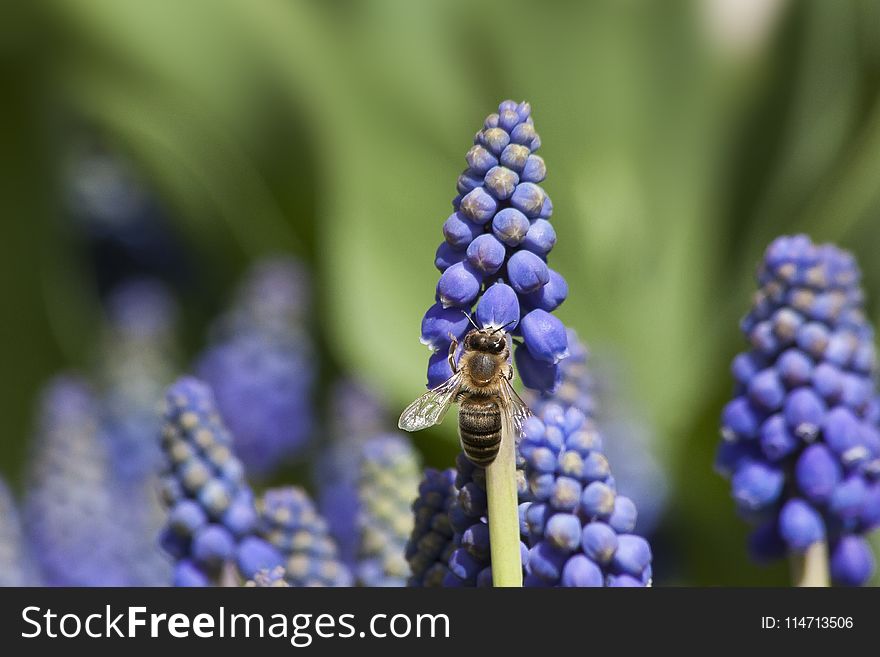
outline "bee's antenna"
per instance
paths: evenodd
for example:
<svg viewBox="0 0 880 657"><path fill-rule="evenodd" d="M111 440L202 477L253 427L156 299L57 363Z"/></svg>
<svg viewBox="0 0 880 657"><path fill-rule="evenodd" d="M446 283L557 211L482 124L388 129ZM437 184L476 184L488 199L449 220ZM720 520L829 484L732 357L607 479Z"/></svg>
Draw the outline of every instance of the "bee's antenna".
<svg viewBox="0 0 880 657"><path fill-rule="evenodd" d="M479 330L480 328L475 322L472 317L467 311L463 310L462 311L465 316L466 316L470 323L473 327Z"/></svg>
<svg viewBox="0 0 880 657"><path fill-rule="evenodd" d="M504 330L508 327L516 323L518 320L514 319L503 326L499 327L494 330L493 330L491 334L494 334L500 331Z"/></svg>

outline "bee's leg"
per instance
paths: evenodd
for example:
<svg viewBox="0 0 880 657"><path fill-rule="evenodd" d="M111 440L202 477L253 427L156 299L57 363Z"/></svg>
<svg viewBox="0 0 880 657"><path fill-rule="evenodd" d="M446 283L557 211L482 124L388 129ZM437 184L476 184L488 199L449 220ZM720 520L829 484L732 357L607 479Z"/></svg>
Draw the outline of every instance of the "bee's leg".
<svg viewBox="0 0 880 657"><path fill-rule="evenodd" d="M514 380L514 368L510 365L508 363L507 368L506 378L511 382Z"/></svg>
<svg viewBox="0 0 880 657"><path fill-rule="evenodd" d="M451 370L453 374L458 372L458 368L455 359L455 352L458 345L458 341L456 337L450 333L449 336L451 340L448 356L448 361Z"/></svg>

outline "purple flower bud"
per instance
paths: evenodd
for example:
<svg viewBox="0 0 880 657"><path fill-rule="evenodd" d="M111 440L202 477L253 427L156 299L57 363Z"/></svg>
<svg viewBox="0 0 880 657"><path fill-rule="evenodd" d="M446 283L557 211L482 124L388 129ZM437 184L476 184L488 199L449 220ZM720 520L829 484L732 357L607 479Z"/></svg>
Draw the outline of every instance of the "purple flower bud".
<svg viewBox="0 0 880 657"><path fill-rule="evenodd" d="M618 542L617 532L610 525L600 522L592 522L583 528L581 540L584 553L594 562L605 565L609 564L617 548Z"/></svg>
<svg viewBox="0 0 880 657"><path fill-rule="evenodd" d="M564 326L560 320L544 310L537 309L530 312L522 318L520 327L525 345L534 358L546 362L556 364L568 355L567 334Z"/></svg>
<svg viewBox="0 0 880 657"><path fill-rule="evenodd" d="M504 245L492 234L483 234L476 237L467 248L467 254L468 262L478 270L486 274L493 274L498 271L503 263L506 255L506 250Z"/></svg>
<svg viewBox="0 0 880 657"><path fill-rule="evenodd" d="M776 364L776 369L781 379L787 387L794 388L799 386L806 385L810 382L813 372L813 364L810 358L797 349L789 349L780 356Z"/></svg>
<svg viewBox="0 0 880 657"><path fill-rule="evenodd" d="M495 236L502 242L508 246L514 247L519 245L523 240L530 229L529 221L523 213L513 208L504 208L495 215L492 222L492 229Z"/></svg>
<svg viewBox="0 0 880 657"><path fill-rule="evenodd" d="M509 199L512 195L519 181L519 177L515 171L503 166L494 166L486 174L484 179L486 188L496 199L501 200Z"/></svg>
<svg viewBox="0 0 880 657"><path fill-rule="evenodd" d="M814 322L810 322L801 326L798 330L796 337L798 347L816 359L821 359L828 345L829 339L829 334L828 330L824 325Z"/></svg>
<svg viewBox="0 0 880 657"><path fill-rule="evenodd" d="M536 133L533 125L529 123L520 123L511 131L510 138L513 143L525 145L533 151L535 150L533 143L536 137Z"/></svg>
<svg viewBox="0 0 880 657"><path fill-rule="evenodd" d="M509 259L507 265L508 282L518 294L528 294L536 291L549 282L549 270L546 264L540 257L529 251L516 251Z"/></svg>
<svg viewBox="0 0 880 657"><path fill-rule="evenodd" d="M830 566L832 579L837 584L847 586L860 586L866 583L873 574L875 566L873 554L866 540L860 536L852 535L843 536L833 547L830 558Z"/></svg>
<svg viewBox="0 0 880 657"><path fill-rule="evenodd" d="M739 397L726 404L722 414L722 432L726 440L732 440L736 438L747 440L756 437L760 423L760 417L745 397Z"/></svg>
<svg viewBox="0 0 880 657"><path fill-rule="evenodd" d="M237 550L237 562L240 572L248 579L252 579L261 570L272 570L283 565L283 559L280 553L266 541L257 537L248 537L239 543Z"/></svg>
<svg viewBox="0 0 880 657"><path fill-rule="evenodd" d="M475 188L482 186L483 182L483 175L469 169L460 175L457 181L456 188L460 196L464 196ZM453 203L453 207L457 207L457 203Z"/></svg>
<svg viewBox="0 0 880 657"><path fill-rule="evenodd" d="M541 213L546 195L543 189L534 183L524 182L518 184L510 198L511 205L522 212L530 219L537 218Z"/></svg>
<svg viewBox="0 0 880 657"><path fill-rule="evenodd" d="M539 156L534 154L529 156L523 168L520 178L523 182L540 183L546 176L546 166L543 159Z"/></svg>
<svg viewBox="0 0 880 657"><path fill-rule="evenodd" d="M442 272L454 264L461 262L466 258L466 251L453 248L449 243L444 241L440 245L437 250L435 256L435 267Z"/></svg>
<svg viewBox="0 0 880 657"><path fill-rule="evenodd" d="M523 248L540 256L544 256L552 250L556 242L556 235L555 230L550 222L545 219L539 218L532 222L522 243Z"/></svg>
<svg viewBox="0 0 880 657"><path fill-rule="evenodd" d="M474 301L479 293L482 280L482 274L468 263L462 262L449 267L441 276L437 286L437 292L444 307L454 306L459 307L469 307Z"/></svg>
<svg viewBox="0 0 880 657"><path fill-rule="evenodd" d="M820 396L830 404L836 403L843 394L843 377L841 372L836 366L823 362L818 365L813 371L812 378L812 386Z"/></svg>
<svg viewBox="0 0 880 657"><path fill-rule="evenodd" d="M553 270L548 268L549 272L549 281L541 288L537 291L527 295L527 301L532 305L537 308L550 312L554 310L566 300L568 293L568 284L562 276Z"/></svg>
<svg viewBox="0 0 880 657"><path fill-rule="evenodd" d="M786 398L784 406L784 413L787 421L795 434L805 440L813 440L822 424L826 409L825 404L815 392L809 388L800 388L795 390Z"/></svg>
<svg viewBox="0 0 880 657"><path fill-rule="evenodd" d="M612 561L612 567L622 574L628 574L636 578L640 577L643 571L649 564L651 560L651 552L648 544L643 537L630 534L623 534L618 537L618 546Z"/></svg>
<svg viewBox="0 0 880 657"><path fill-rule="evenodd" d="M551 545L565 553L571 553L579 547L581 540L581 524L577 516L569 513L556 513L549 519L545 528L544 535Z"/></svg>
<svg viewBox="0 0 880 657"><path fill-rule="evenodd" d="M752 378L748 386L748 395L750 400L759 407L769 412L773 412L781 408L782 404L785 399L785 389L775 369L769 368L760 372Z"/></svg>
<svg viewBox="0 0 880 657"><path fill-rule="evenodd" d="M849 477L836 486L832 492L828 501L829 511L837 517L847 523L857 520L862 513L868 493L868 487L863 477L857 473Z"/></svg>
<svg viewBox="0 0 880 657"><path fill-rule="evenodd" d="M561 577L561 585L565 587L599 587L603 586L604 577L601 569L598 565L582 554L578 554L569 559L564 566Z"/></svg>
<svg viewBox="0 0 880 657"><path fill-rule="evenodd" d="M783 473L778 469L759 461L747 461L742 464L733 475L731 480L733 496L739 507L748 511L760 510L769 506L777 500L781 494L784 482Z"/></svg>
<svg viewBox="0 0 880 657"><path fill-rule="evenodd" d="M594 518L607 518L615 511L615 494L612 488L602 482L596 481L587 486L582 493L581 502L581 510L587 517Z"/></svg>
<svg viewBox="0 0 880 657"><path fill-rule="evenodd" d="M799 552L804 552L811 544L825 539L825 526L821 516L813 507L803 500L795 498L785 503L781 510L779 517L779 533L790 549Z"/></svg>
<svg viewBox="0 0 880 657"><path fill-rule="evenodd" d="M476 174L485 175L490 169L498 164L498 159L482 146L478 145L474 145L468 152L465 158L470 169Z"/></svg>
<svg viewBox="0 0 880 657"><path fill-rule="evenodd" d="M759 434L760 443L763 454L771 461L778 461L793 453L800 446L800 441L790 430L782 414L776 414L767 419L761 426Z"/></svg>
<svg viewBox="0 0 880 657"><path fill-rule="evenodd" d="M232 558L235 547L235 542L231 533L220 525L207 525L196 532L193 540L192 553L195 560L200 564L208 568L219 568L223 563Z"/></svg>
<svg viewBox="0 0 880 657"><path fill-rule="evenodd" d="M756 354L749 352L745 352L737 355L732 362L731 371L734 378L739 384L744 385L748 384L752 377L762 370L766 365L765 361Z"/></svg>
<svg viewBox="0 0 880 657"><path fill-rule="evenodd" d="M460 212L468 219L478 224L484 224L492 219L497 209L497 202L483 187L477 187L465 195L462 199L460 205Z"/></svg>
<svg viewBox="0 0 880 657"><path fill-rule="evenodd" d="M493 285L489 286L479 300L476 311L476 321L482 328L497 328L506 327L507 332L515 329L518 324L520 315L520 307L518 298L513 288L501 282L497 282Z"/></svg>
<svg viewBox="0 0 880 657"><path fill-rule="evenodd" d="M530 571L542 579L549 583L556 583L560 578L562 573L562 569L566 561L564 553L553 547L548 543L542 541L532 548L529 553L529 561Z"/></svg>
<svg viewBox="0 0 880 657"><path fill-rule="evenodd" d="M502 152L500 158L500 163L518 173L521 173L530 155L530 150L525 146L518 144L509 144Z"/></svg>
<svg viewBox="0 0 880 657"><path fill-rule="evenodd" d="M450 334L460 341L468 330L469 324L467 317L461 309L452 307L447 308L438 302L427 311L422 321L421 328L421 342L436 351L442 351L445 358L451 340Z"/></svg>
<svg viewBox="0 0 880 657"><path fill-rule="evenodd" d="M177 563L175 567L172 582L174 587L188 587L192 588L199 587L207 587L211 586L211 582L206 574L202 572L196 564L189 560L182 560Z"/></svg>
<svg viewBox="0 0 880 657"><path fill-rule="evenodd" d="M628 533L634 531L637 521L637 510L635 505L631 499L621 495L617 495L614 501L613 510L608 519L608 523L617 533Z"/></svg>
<svg viewBox="0 0 880 657"><path fill-rule="evenodd" d="M499 127L495 127L484 130L480 135L480 142L493 154L497 156L501 154L506 146L510 143L511 137L506 131Z"/></svg>
<svg viewBox="0 0 880 657"><path fill-rule="evenodd" d="M842 478L841 466L829 448L823 444L814 444L807 447L798 458L795 469L795 477L799 488L806 498L814 502L825 502Z"/></svg>
<svg viewBox="0 0 880 657"><path fill-rule="evenodd" d="M471 221L461 212L456 212L448 217L443 226L443 233L446 241L452 248L464 250L473 240L478 235L483 233L483 227Z"/></svg>
<svg viewBox="0 0 880 657"><path fill-rule="evenodd" d="M448 354L441 351L439 351L432 354L429 360L427 372L427 388L432 389L438 386L451 377L453 373L448 364Z"/></svg>

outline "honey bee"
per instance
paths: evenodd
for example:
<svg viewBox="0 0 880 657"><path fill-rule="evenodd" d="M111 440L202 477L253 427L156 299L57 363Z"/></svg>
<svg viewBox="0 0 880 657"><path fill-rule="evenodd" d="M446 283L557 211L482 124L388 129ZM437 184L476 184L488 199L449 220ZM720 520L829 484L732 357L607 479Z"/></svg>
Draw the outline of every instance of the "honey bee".
<svg viewBox="0 0 880 657"><path fill-rule="evenodd" d="M532 413L510 384L515 374L509 362L510 350L508 336L503 327L494 329L479 328L475 325L464 337L462 353L457 364L455 358L458 342L453 336L449 351L448 361L453 374L448 380L418 398L404 410L399 419L399 428L408 431L417 431L440 423L453 403L459 403L459 434L461 447L469 460L479 467L486 467L494 461L500 449L505 414L509 419L517 437L521 433L524 420Z"/></svg>

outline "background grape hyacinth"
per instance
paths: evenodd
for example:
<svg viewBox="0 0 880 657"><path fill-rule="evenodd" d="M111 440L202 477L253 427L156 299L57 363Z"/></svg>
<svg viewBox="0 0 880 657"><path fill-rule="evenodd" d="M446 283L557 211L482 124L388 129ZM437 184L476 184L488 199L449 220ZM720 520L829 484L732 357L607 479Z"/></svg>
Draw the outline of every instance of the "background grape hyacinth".
<svg viewBox="0 0 880 657"><path fill-rule="evenodd" d="M757 274L759 288L751 310L742 323L742 330L752 347L734 358L735 398L725 407L722 418L722 441L717 454L717 468L731 480L732 494L740 514L758 524L751 541L752 553L759 559L772 559L790 553L801 554L817 543L827 542L830 552L830 573L835 584L860 585L871 576L875 561L863 534L880 525L880 434L877 423L880 412L875 384L876 364L873 331L864 314L859 270L853 256L831 245L815 245L804 235L777 238L768 248Z"/></svg>
<svg viewBox="0 0 880 657"><path fill-rule="evenodd" d="M258 519L253 494L244 477L244 467L232 451L233 439L218 413L212 392L206 384L190 377L183 377L170 387L166 396L165 420L162 432L162 445L166 458L166 469L162 489L163 500L169 509L167 525L161 536L162 545L175 561L174 585L181 586L239 585L240 581L252 579L261 569L272 570L285 564L281 552L258 535Z"/></svg>
<svg viewBox="0 0 880 657"><path fill-rule="evenodd" d="M549 267L546 259L556 242L555 230L549 220L554 206L540 184L547 174L543 159L535 153L541 143L532 121L530 104L506 100L499 105L498 112L488 115L465 158L468 166L459 178L452 213L442 227L445 240L436 251L435 264L441 273L436 290L436 302L423 317L421 341L433 350L428 367L428 388L440 384L452 374L447 361L451 335L460 341L470 326L464 312L470 313L476 303L475 322L482 327L502 327L523 338L515 353L518 372L527 388L552 391L559 379L558 362L568 355L565 327L552 313L568 296L566 279Z"/></svg>

